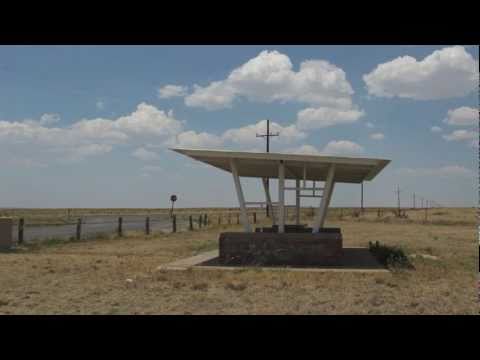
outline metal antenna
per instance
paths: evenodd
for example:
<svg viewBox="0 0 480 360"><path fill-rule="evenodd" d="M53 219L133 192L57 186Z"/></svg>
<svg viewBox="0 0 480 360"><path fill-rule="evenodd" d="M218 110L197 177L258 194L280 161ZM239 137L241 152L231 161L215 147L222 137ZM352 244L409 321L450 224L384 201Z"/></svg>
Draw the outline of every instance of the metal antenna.
<svg viewBox="0 0 480 360"><path fill-rule="evenodd" d="M256 134L256 137L261 137L266 138L266 152L269 153L270 151L270 137L280 136L279 135L281 134L278 132L274 133L270 133L270 120L267 119L267 129L266 134ZM269 191L269 178L266 178L266 191ZM269 213L269 209L267 205L266 210L266 217L270 217Z"/></svg>

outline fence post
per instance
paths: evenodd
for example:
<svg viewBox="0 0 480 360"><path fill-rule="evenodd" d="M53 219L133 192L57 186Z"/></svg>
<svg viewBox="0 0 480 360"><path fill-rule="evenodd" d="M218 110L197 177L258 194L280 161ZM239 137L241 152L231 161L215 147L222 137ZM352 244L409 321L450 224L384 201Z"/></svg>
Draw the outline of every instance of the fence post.
<svg viewBox="0 0 480 360"><path fill-rule="evenodd" d="M202 226L202 216L200 213L198 222L199 224L199 230Z"/></svg>
<svg viewBox="0 0 480 360"><path fill-rule="evenodd" d="M124 218L120 217L118 219L118 236L121 237L123 236L123 231L122 227L123 223L123 219Z"/></svg>
<svg viewBox="0 0 480 360"><path fill-rule="evenodd" d="M81 233L82 219L80 218L78 218L76 228L76 240L80 240L81 238Z"/></svg>
<svg viewBox="0 0 480 360"><path fill-rule="evenodd" d="M174 215L176 214L172 215L172 232L175 233L177 229L176 224L176 215Z"/></svg>
<svg viewBox="0 0 480 360"><path fill-rule="evenodd" d="M253 215L253 223L256 224L257 220L256 216L256 212L254 212Z"/></svg>
<svg viewBox="0 0 480 360"><path fill-rule="evenodd" d="M190 215L189 218L189 230L192 231L193 231L193 222L192 215Z"/></svg>
<svg viewBox="0 0 480 360"><path fill-rule="evenodd" d="M207 214L204 214L204 219L203 217L204 223L205 228L207 225Z"/></svg>
<svg viewBox="0 0 480 360"><path fill-rule="evenodd" d="M18 227L18 243L21 244L23 243L24 239L24 218L20 218L19 220Z"/></svg>
<svg viewBox="0 0 480 360"><path fill-rule="evenodd" d="M221 225L221 214L219 214L218 217L218 225Z"/></svg>
<svg viewBox="0 0 480 360"><path fill-rule="evenodd" d="M149 235L150 233L150 219L147 215L146 219L145 228L146 235Z"/></svg>
<svg viewBox="0 0 480 360"><path fill-rule="evenodd" d="M236 216L237 218L237 225L241 224L240 223L239 219L239 215L238 212Z"/></svg>

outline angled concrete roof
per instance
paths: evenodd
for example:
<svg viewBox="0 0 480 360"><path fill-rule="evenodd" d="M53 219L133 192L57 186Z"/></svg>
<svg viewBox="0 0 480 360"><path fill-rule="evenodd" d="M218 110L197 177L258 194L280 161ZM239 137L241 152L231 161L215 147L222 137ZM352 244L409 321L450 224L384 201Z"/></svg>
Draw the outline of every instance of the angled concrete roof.
<svg viewBox="0 0 480 360"><path fill-rule="evenodd" d="M237 165L239 176L264 178L262 177L278 178L278 162L283 160L285 164L285 179L304 179L304 168L306 168L306 180L325 181L329 166L335 163L335 182L354 183L372 180L391 160L354 157L340 157L313 155L274 153L241 152L222 150L212 150L177 148L169 149L231 173L230 164L230 160L235 158Z"/></svg>

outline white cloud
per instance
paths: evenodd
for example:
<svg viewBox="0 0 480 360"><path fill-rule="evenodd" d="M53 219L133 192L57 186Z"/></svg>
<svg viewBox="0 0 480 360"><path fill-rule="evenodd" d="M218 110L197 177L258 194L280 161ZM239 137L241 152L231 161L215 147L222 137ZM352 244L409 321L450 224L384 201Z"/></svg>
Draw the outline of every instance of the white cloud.
<svg viewBox="0 0 480 360"><path fill-rule="evenodd" d="M288 153L298 154L315 155L320 155L320 151L317 150L314 146L306 144L305 144L295 148L288 148L281 152Z"/></svg>
<svg viewBox="0 0 480 360"><path fill-rule="evenodd" d="M443 121L445 123L449 125L462 126L471 126L478 125L479 119L478 114L478 110L470 107L463 106L458 108L448 111L447 116Z"/></svg>
<svg viewBox="0 0 480 360"><path fill-rule="evenodd" d="M143 161L150 161L157 160L158 158L158 154L154 152L148 150L142 147L141 147L139 148L138 148L134 151L132 153L133 156Z"/></svg>
<svg viewBox="0 0 480 360"><path fill-rule="evenodd" d="M379 65L371 72L363 76L369 94L381 97L397 97L422 100L443 99L465 96L477 88L478 84L478 61L461 46L454 46L435 51L420 61L410 56L403 56Z"/></svg>
<svg viewBox="0 0 480 360"><path fill-rule="evenodd" d="M318 108L307 108L300 111L297 115L297 125L299 129L315 129L333 126L341 124L350 124L355 122L365 115L362 110L352 109L339 109L323 107Z"/></svg>
<svg viewBox="0 0 480 360"><path fill-rule="evenodd" d="M436 133L441 132L443 131L441 127L436 126L432 126L431 128L431 132Z"/></svg>
<svg viewBox="0 0 480 360"><path fill-rule="evenodd" d="M367 128L374 128L374 124L370 122L366 122L366 124L365 124Z"/></svg>
<svg viewBox="0 0 480 360"><path fill-rule="evenodd" d="M346 140L341 140L335 141L335 140L329 142L322 151L323 154L341 155L344 154L359 154L364 152L364 148L358 144L354 142Z"/></svg>
<svg viewBox="0 0 480 360"><path fill-rule="evenodd" d="M190 107L202 107L208 110L216 110L231 107L236 94L234 89L229 85L219 81L212 83L206 87L202 87L196 84L195 83L193 93L189 95L185 98L185 104Z"/></svg>
<svg viewBox="0 0 480 360"><path fill-rule="evenodd" d="M414 176L440 176L444 177L453 176L451 177L460 176L473 176L473 171L462 166L456 165L448 165L450 166L445 166L437 168L406 168L398 169L397 172L401 174L409 175Z"/></svg>
<svg viewBox="0 0 480 360"><path fill-rule="evenodd" d="M194 131L190 130L181 133L170 139L167 143L168 146L188 147L195 148L213 148L218 147L223 144L223 140L218 136L204 132L198 133Z"/></svg>
<svg viewBox="0 0 480 360"><path fill-rule="evenodd" d="M461 130L456 130L451 133L452 134L444 135L443 134L443 138L448 141L453 141L472 140L478 137L478 133L473 131Z"/></svg>
<svg viewBox="0 0 480 360"><path fill-rule="evenodd" d="M59 118L57 114L45 114L38 120L10 121L0 121L0 153L7 151L18 154L27 151L35 158L31 160L42 163L50 161L76 161L88 157L108 153L117 145L129 145L138 146L149 142L162 144L170 138L183 131L183 123L174 118L172 111L166 112L145 103L140 103L132 113L115 119L98 118L80 120L67 127L57 127L49 125L57 123ZM1 145L6 147L4 151Z"/></svg>
<svg viewBox="0 0 480 360"><path fill-rule="evenodd" d="M254 124L248 125L240 128L236 128L225 131L221 138L225 141L230 141L237 144L255 144L264 138L257 138L256 135L265 133L267 120L262 120ZM305 138L306 134L300 130L294 125L283 126L275 122L271 121L270 124L270 132L275 133L279 131L282 143L291 143Z"/></svg>
<svg viewBox="0 0 480 360"><path fill-rule="evenodd" d="M204 87L195 84L193 93L184 98L186 105L201 107L211 110L231 107L235 98L243 97L251 101L268 102L277 101L281 102L292 101L302 102L322 106L346 108L351 107L351 97L353 90L343 70L324 60L310 60L302 62L298 71L293 71L293 66L288 56L277 51L262 51L259 55L251 59L231 72L225 80L215 81Z"/></svg>
<svg viewBox="0 0 480 360"><path fill-rule="evenodd" d="M374 133L370 135L370 138L374 140L383 140L385 136L384 135L383 133Z"/></svg>
<svg viewBox="0 0 480 360"><path fill-rule="evenodd" d="M188 86L172 85L166 85L158 89L158 97L164 99L175 97L182 97L186 95L188 90Z"/></svg>
<svg viewBox="0 0 480 360"><path fill-rule="evenodd" d="M44 114L40 117L39 124L45 126L51 125L60 121L60 116L59 114L51 113L48 113Z"/></svg>

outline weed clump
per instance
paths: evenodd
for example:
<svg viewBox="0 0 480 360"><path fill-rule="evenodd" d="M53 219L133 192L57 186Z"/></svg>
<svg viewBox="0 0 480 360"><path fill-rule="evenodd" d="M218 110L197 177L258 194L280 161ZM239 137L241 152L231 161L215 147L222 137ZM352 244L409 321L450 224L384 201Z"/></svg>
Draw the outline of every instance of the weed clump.
<svg viewBox="0 0 480 360"><path fill-rule="evenodd" d="M398 268L413 269L413 266L402 248L393 246L381 245L377 240L375 243L369 242L369 249L381 264L390 268Z"/></svg>

